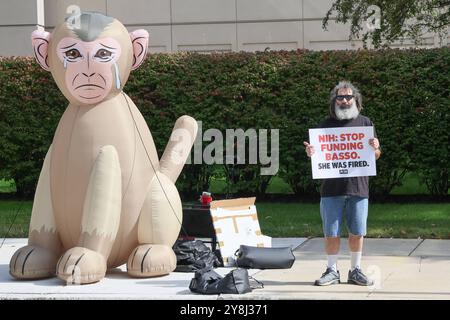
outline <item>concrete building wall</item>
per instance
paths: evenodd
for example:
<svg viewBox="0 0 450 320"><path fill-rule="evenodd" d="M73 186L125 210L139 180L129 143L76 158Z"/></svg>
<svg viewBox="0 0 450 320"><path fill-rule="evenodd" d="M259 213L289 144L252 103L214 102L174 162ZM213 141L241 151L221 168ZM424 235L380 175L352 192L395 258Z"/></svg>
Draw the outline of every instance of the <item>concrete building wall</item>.
<svg viewBox="0 0 450 320"><path fill-rule="evenodd" d="M14 56L27 55L32 54L30 36L32 31L35 30L37 25L43 25L44 21L43 16L43 0L0 0L0 56Z"/></svg>
<svg viewBox="0 0 450 320"><path fill-rule="evenodd" d="M67 8L71 5L77 5L83 10L101 12L119 19L130 31L140 28L148 30L150 34L149 51L156 52L197 51L201 52L220 51L254 51L287 49L334 50L338 49L347 50L362 48L362 41L349 41L349 26L330 22L327 31L322 29L322 20L334 0L0 0L0 55L31 55L30 34L38 24L50 31L67 16ZM426 47L439 46L439 39L433 35L428 35L426 41ZM403 43L395 43L394 47L405 47L413 44L407 40ZM444 44L450 43L450 37L445 39Z"/></svg>

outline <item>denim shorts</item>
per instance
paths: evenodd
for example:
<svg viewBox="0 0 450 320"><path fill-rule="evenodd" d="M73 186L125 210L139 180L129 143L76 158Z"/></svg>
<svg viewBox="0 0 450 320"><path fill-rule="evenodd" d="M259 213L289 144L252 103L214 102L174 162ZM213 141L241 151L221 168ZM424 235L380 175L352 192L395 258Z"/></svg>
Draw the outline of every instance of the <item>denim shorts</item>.
<svg viewBox="0 0 450 320"><path fill-rule="evenodd" d="M340 236L344 210L346 211L346 221L348 230L351 234L365 236L367 231L368 203L368 198L353 196L334 196L332 197L322 197L320 203L320 210L323 226L323 232L326 237L336 237Z"/></svg>

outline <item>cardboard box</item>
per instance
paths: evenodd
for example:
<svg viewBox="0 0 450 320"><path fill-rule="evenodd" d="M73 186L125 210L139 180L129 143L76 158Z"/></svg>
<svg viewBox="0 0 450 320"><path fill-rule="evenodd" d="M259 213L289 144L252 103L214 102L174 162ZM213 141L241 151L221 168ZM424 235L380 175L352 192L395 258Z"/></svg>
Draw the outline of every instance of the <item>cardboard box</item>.
<svg viewBox="0 0 450 320"><path fill-rule="evenodd" d="M243 198L214 201L210 202L210 210L220 252L223 260L224 266L235 266L235 252L241 245L245 245L262 247L266 247L269 242L267 238L269 238L262 235L259 223L255 203L255 197Z"/></svg>

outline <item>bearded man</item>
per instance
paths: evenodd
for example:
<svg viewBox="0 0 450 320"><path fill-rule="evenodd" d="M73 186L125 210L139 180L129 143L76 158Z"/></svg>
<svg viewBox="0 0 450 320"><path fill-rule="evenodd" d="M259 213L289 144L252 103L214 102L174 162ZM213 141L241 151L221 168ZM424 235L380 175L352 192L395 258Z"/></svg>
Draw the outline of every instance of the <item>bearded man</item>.
<svg viewBox="0 0 450 320"><path fill-rule="evenodd" d="M366 234L368 211L369 185L369 176L356 177L323 179L321 189L320 211L325 239L325 249L328 261L326 270L319 279L315 281L315 285L323 286L340 283L340 274L338 270L337 263L340 246L340 234L344 211L346 212L346 219L349 236L348 240L351 257L351 268L348 273L348 279L347 283L365 286L369 286L374 283L361 271L361 260L363 244L363 239ZM362 98L358 89L349 82L341 81L331 90L329 117L319 124L319 128L353 127L368 126L373 126L372 121L367 117L361 115L362 105ZM368 141L374 151L376 160L381 156L380 145L374 128L374 138ZM314 146L304 142L307 155L311 157L314 152Z"/></svg>

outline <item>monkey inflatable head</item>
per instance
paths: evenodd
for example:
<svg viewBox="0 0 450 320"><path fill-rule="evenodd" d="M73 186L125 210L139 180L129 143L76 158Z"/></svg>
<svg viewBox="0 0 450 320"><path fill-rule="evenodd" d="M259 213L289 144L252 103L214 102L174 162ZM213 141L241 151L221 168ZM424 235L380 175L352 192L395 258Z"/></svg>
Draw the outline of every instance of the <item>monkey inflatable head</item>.
<svg viewBox="0 0 450 320"><path fill-rule="evenodd" d="M131 70L136 69L145 59L148 46L148 32L142 29L129 33L121 22L115 19L96 12L83 12L75 16L68 17L65 22L56 27L51 34L42 30L37 30L32 33L32 42L36 59L43 69L50 71L58 86L64 95L72 104L81 105L93 105L109 99L120 93L127 80Z"/></svg>

